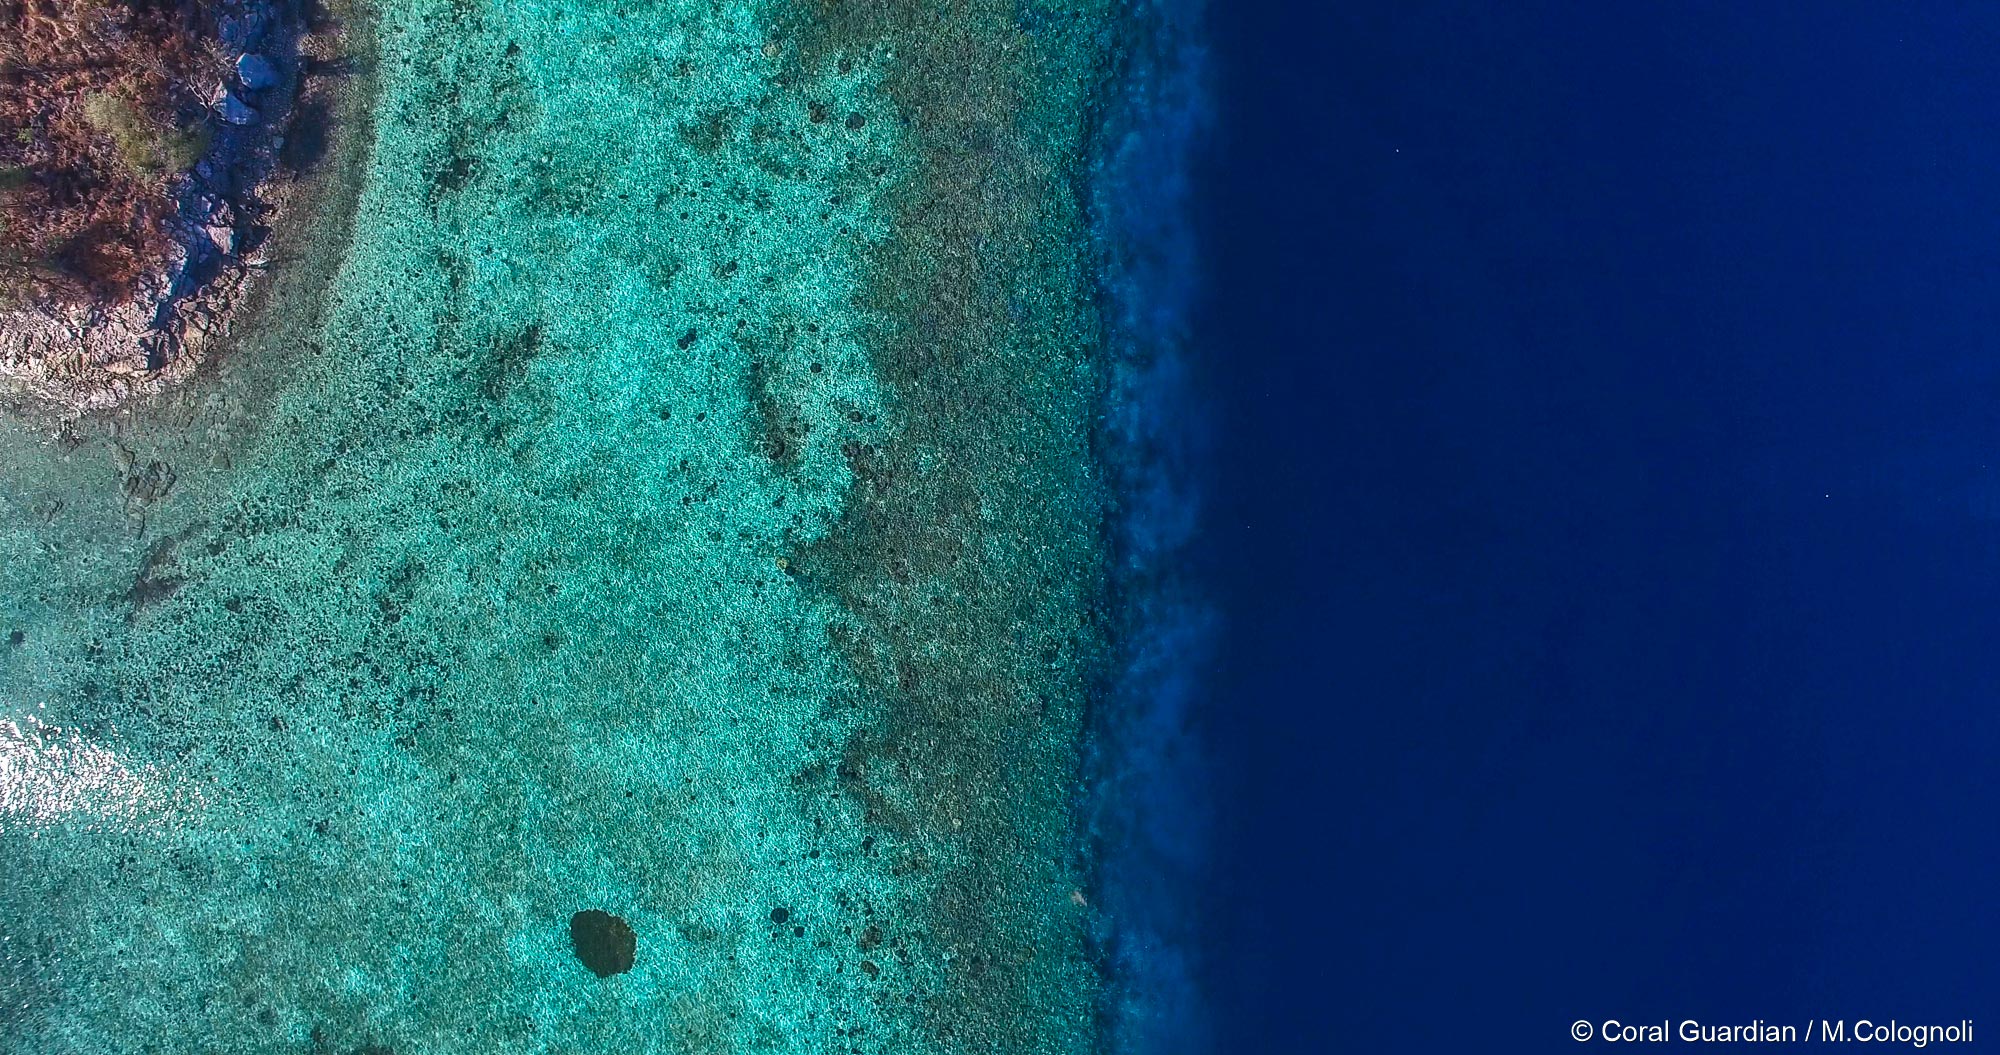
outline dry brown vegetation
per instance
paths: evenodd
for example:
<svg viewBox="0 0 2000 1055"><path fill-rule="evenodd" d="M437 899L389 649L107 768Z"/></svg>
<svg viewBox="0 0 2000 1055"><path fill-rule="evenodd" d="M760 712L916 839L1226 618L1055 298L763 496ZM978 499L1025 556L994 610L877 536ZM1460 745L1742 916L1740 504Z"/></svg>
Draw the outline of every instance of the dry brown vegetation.
<svg viewBox="0 0 2000 1055"><path fill-rule="evenodd" d="M206 108L190 86L217 80L223 64L215 49L210 0L0 0L0 293L16 298L34 291L69 298L117 299L168 247L164 222L174 211L171 178L197 161L209 141Z"/></svg>

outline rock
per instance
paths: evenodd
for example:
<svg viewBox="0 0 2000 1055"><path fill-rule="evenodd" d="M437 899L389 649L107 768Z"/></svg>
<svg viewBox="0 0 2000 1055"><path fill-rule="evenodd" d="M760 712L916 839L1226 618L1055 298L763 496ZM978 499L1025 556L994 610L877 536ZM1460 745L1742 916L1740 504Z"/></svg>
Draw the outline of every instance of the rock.
<svg viewBox="0 0 2000 1055"><path fill-rule="evenodd" d="M228 124L239 126L247 126L256 123L260 118L259 112L241 99L233 91L224 93L220 107L221 117Z"/></svg>
<svg viewBox="0 0 2000 1055"><path fill-rule="evenodd" d="M622 918L598 909L578 911L571 917L570 930L574 952L581 963L599 977L603 978L630 971L636 961L636 933Z"/></svg>
<svg viewBox="0 0 2000 1055"><path fill-rule="evenodd" d="M234 251L235 233L232 227L219 224L213 224L204 228L204 232L220 253L227 255Z"/></svg>
<svg viewBox="0 0 2000 1055"><path fill-rule="evenodd" d="M255 28L251 22L245 19L228 15L223 15L218 18L218 35L226 47L241 48L248 44Z"/></svg>
<svg viewBox="0 0 2000 1055"><path fill-rule="evenodd" d="M239 58L236 64L237 76L246 89L253 92L264 91L279 84L280 76L276 66L265 56L255 53L246 53Z"/></svg>
<svg viewBox="0 0 2000 1055"><path fill-rule="evenodd" d="M219 193L227 193L235 187L234 171L229 167L212 157L204 159L196 165L195 172L204 185Z"/></svg>
<svg viewBox="0 0 2000 1055"><path fill-rule="evenodd" d="M150 461L143 470L129 468L124 471L121 488L127 500L128 508L149 504L165 497L170 493L177 481L177 474L171 465L160 461Z"/></svg>

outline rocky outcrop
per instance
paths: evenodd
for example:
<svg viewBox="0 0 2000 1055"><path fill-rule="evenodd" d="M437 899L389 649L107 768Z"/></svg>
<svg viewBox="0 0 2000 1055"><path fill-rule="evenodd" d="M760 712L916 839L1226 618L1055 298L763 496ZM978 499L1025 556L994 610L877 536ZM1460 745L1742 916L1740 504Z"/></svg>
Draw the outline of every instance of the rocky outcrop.
<svg viewBox="0 0 2000 1055"><path fill-rule="evenodd" d="M208 148L187 172L168 178L173 213L157 221L165 233L164 246L119 296L74 297L47 290L28 293L0 313L0 399L68 414L109 408L183 380L231 329L258 274L269 265L265 251L271 228L284 208L292 183L280 160L307 65L304 49L308 30L291 5L263 0L222 0L211 9L214 48L230 59L220 71L177 89L207 105L196 125L204 130Z"/></svg>

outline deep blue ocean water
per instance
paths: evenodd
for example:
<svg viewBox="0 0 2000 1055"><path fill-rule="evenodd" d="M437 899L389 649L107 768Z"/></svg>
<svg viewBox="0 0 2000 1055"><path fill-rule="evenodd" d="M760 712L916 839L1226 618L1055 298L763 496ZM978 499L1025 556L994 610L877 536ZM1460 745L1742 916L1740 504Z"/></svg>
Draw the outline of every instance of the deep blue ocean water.
<svg viewBox="0 0 2000 1055"><path fill-rule="evenodd" d="M1204 386L1219 402L1205 569L1225 618L1212 721L1223 766L1208 965L1224 1052L1565 1050L1571 1021L1976 1020L1996 1029L2000 653L2000 9L1974 4L1876 5L1365 2L1319 5L1243 0L1210 12L1219 129L1201 173Z"/></svg>

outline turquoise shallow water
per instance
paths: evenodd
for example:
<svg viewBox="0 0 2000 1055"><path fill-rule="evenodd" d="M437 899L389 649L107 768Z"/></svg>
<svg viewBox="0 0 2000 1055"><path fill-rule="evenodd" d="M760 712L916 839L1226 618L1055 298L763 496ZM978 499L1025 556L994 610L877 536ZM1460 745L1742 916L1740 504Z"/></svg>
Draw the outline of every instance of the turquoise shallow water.
<svg viewBox="0 0 2000 1055"><path fill-rule="evenodd" d="M326 202L297 248L253 335L197 384L162 401L63 430L17 422L0 441L0 834L0 1049L25 1052L1084 1051L1097 1045L1104 989L1091 861L1077 811L1091 698L1110 662L1104 541L1110 507L1093 443L1107 379L1084 182L1100 102L1119 71L1116 19L1093 5L632 2L491 5L469 0L382 0L353 44L366 75ZM639 935L635 968L601 980L571 955L569 918L591 907L622 915Z"/></svg>

